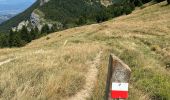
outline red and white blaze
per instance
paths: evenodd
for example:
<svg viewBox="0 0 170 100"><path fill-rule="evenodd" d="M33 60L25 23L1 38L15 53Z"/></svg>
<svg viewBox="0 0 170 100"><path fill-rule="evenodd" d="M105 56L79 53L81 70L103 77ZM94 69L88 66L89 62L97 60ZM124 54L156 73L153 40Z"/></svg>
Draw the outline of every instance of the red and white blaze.
<svg viewBox="0 0 170 100"><path fill-rule="evenodd" d="M111 96L113 98L122 98L123 99L128 98L128 83L112 83L112 87Z"/></svg>

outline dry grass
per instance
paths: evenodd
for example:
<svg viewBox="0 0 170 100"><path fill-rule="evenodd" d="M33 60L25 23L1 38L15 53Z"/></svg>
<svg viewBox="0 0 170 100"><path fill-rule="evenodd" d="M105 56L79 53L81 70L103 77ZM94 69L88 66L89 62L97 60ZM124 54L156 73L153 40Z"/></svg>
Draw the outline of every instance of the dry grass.
<svg viewBox="0 0 170 100"><path fill-rule="evenodd" d="M101 50L102 52L100 65L95 67L98 69L97 81L95 81L93 91L90 98L86 99L99 100L103 100L104 96L108 58L110 53L113 53L118 56L128 64L132 68L132 73L129 100L170 100L170 79L169 68L165 66L170 63L168 59L170 52L170 6L165 6L167 2L162 2L162 3L149 6L145 8L136 10L131 14L127 16L122 16L118 18L99 24L88 25L70 29L54 33L36 40L22 48L4 49L0 49L0 62L13 58L17 58L0 66L0 99L5 100L13 99L14 100L59 100L68 99L74 96L82 90L83 90L86 83L87 74L91 66L86 62L92 61Z"/></svg>

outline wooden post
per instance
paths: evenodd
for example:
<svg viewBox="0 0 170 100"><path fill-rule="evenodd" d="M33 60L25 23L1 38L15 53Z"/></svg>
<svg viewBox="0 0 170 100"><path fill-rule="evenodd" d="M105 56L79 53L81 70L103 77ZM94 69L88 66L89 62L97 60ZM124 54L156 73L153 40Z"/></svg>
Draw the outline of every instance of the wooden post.
<svg viewBox="0 0 170 100"><path fill-rule="evenodd" d="M112 67L113 59L111 55L110 56L109 58L108 71L106 85L105 96L105 100L110 100L108 99L110 96L110 88L112 75L113 72Z"/></svg>
<svg viewBox="0 0 170 100"><path fill-rule="evenodd" d="M131 70L128 65L127 65L121 60L113 54L111 54L109 58L108 72L106 84L105 100L113 100L111 97L111 92L110 94L112 86L112 82L127 83L129 82L131 73ZM123 99L114 99L117 100L125 100Z"/></svg>

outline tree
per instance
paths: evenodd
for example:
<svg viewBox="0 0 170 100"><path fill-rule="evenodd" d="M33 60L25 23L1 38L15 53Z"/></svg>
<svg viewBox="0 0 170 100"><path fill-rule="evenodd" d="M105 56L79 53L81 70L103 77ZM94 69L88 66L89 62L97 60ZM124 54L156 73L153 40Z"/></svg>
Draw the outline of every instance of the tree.
<svg viewBox="0 0 170 100"><path fill-rule="evenodd" d="M131 14L134 8L135 7L131 4L126 4L128 5L124 5L124 9L123 10L126 15L130 14L130 12Z"/></svg>
<svg viewBox="0 0 170 100"><path fill-rule="evenodd" d="M168 4L170 4L170 0L167 0Z"/></svg>
<svg viewBox="0 0 170 100"><path fill-rule="evenodd" d="M13 40L14 40L15 33L11 28L9 35L9 46L12 47Z"/></svg>
<svg viewBox="0 0 170 100"><path fill-rule="evenodd" d="M31 38L31 40L37 39L39 36L38 37L39 33L38 28L36 27L34 28L32 28L30 32Z"/></svg>
<svg viewBox="0 0 170 100"><path fill-rule="evenodd" d="M23 26L21 30L19 31L18 31L21 37L21 39L25 41L26 43L31 42L31 36L29 32L28 31L26 26Z"/></svg>
<svg viewBox="0 0 170 100"><path fill-rule="evenodd" d="M81 16L78 21L77 24L78 25L82 25L87 23L85 22L87 22L85 17Z"/></svg>
<svg viewBox="0 0 170 100"><path fill-rule="evenodd" d="M5 34L1 34L3 35L0 35L0 47L8 47L9 45L9 36Z"/></svg>
<svg viewBox="0 0 170 100"><path fill-rule="evenodd" d="M108 20L110 16L107 12L107 10L102 10L96 15L96 19L97 23L98 23Z"/></svg>
<svg viewBox="0 0 170 100"><path fill-rule="evenodd" d="M19 33L15 31L11 30L10 29L9 38L9 46L12 47L19 47L25 45L24 41L22 40Z"/></svg>
<svg viewBox="0 0 170 100"><path fill-rule="evenodd" d="M46 24L42 27L41 32L41 34L46 34L50 33L50 29L48 25Z"/></svg>

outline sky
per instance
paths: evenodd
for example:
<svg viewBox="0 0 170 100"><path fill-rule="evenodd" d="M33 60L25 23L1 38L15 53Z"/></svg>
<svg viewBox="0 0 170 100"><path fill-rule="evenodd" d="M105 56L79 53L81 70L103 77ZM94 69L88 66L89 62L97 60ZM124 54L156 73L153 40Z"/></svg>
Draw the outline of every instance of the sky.
<svg viewBox="0 0 170 100"><path fill-rule="evenodd" d="M36 0L0 0L0 4L11 4L14 5L12 4L23 3L32 3Z"/></svg>
<svg viewBox="0 0 170 100"><path fill-rule="evenodd" d="M7 13L12 14L17 14L23 11L33 4L36 0L0 0L0 15L5 14L9 14Z"/></svg>

